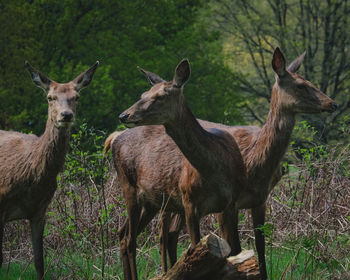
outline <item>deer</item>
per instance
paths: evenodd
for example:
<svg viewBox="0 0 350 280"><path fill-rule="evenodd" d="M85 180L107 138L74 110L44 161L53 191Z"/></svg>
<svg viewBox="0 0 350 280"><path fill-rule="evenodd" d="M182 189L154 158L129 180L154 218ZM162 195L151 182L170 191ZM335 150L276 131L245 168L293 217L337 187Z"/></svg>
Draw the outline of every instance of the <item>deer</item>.
<svg viewBox="0 0 350 280"><path fill-rule="evenodd" d="M112 158L126 205L128 216L123 232L119 232L123 270L125 279L137 279L136 258L136 239L138 234L147 223L161 210L165 213L172 212L184 215L191 242L191 250L200 240L200 231L199 226L200 218L210 213L218 213L227 222L223 228L223 235L229 243L233 243L233 237L231 233L233 204L246 184L246 175L245 166L237 145L232 136L222 130L216 129L206 130L200 125L187 105L183 93L184 84L188 81L190 74L190 68L189 61L185 59L180 62L176 68L173 80L168 82L148 71L139 68L153 84L150 90L143 93L140 100L122 113L119 118L129 129L108 142L112 150ZM140 220L140 216L148 218Z"/></svg>
<svg viewBox="0 0 350 280"><path fill-rule="evenodd" d="M265 204L269 194L282 177L281 173L280 164L289 144L295 122L296 115L300 113L311 114L325 112L332 113L337 109L338 105L309 81L297 73L305 57L305 52L298 57L287 67L284 56L280 49L276 47L272 60L272 67L275 73L275 82L272 89L270 107L265 125L261 128L254 126L228 126L201 120L198 121L204 128L218 128L227 132L236 140L244 161L247 171L247 187L240 194L233 209L234 215L234 236L238 238L238 209L251 209L255 238L255 243L258 255L260 271L262 279L267 279L265 255L265 242L262 227L265 221ZM170 228L169 236L161 238L160 242L168 241L168 244L160 244L162 255L168 250L171 267L176 261L176 249L179 232L183 226L183 217L177 214L170 216L162 216L161 225L166 228L161 228L160 236L164 236ZM235 238L235 243L232 249L233 254L238 254L241 250L239 239ZM162 260L166 261L166 257L162 256ZM163 270L167 267L163 264Z"/></svg>
<svg viewBox="0 0 350 280"><path fill-rule="evenodd" d="M70 132L72 124L75 120L75 114L80 90L87 86L91 81L99 63L98 60L95 64L68 83L57 83L35 69L27 61L25 64L35 85L44 90L48 103L48 116L44 133L39 137L32 134L25 134L13 131L6 131L0 130L0 268L3 262L2 249L4 226L7 222L23 219L29 220L31 231L35 267L38 279L44 279L43 240L43 233L45 225L45 216L46 210L57 188L57 182L56 177L64 166L65 156L69 148Z"/></svg>

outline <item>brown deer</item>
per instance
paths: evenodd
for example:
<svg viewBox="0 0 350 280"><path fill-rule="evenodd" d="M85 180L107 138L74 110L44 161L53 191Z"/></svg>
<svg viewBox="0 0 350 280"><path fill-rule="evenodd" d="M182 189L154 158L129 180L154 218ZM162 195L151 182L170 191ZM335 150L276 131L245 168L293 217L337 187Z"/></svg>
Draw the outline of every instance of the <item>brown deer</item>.
<svg viewBox="0 0 350 280"><path fill-rule="evenodd" d="M226 126L205 121L198 121L202 126L208 128L213 127L224 130L234 137L240 149L247 169L248 187L241 192L234 209L234 228L237 232L238 209L252 209L252 214L255 236L255 241L258 254L261 274L263 279L267 279L265 259L265 245L263 233L258 228L264 225L265 215L265 203L268 195L281 178L279 166L288 146L295 122L295 116L299 113L306 113L335 112L337 104L314 86L311 82L307 81L296 72L300 67L306 53L304 53L292 62L287 68L282 52L277 47L273 55L272 64L276 80L272 90L270 108L266 124L261 128L253 126ZM167 240L169 244L161 244L162 253L166 251L167 245L171 266L176 262L176 247L178 234L183 224L180 216L176 215L170 223L171 227L169 238L165 237L162 241ZM237 255L241 250L238 237L232 251ZM169 227L169 220L163 220L165 227ZM160 236L165 235L166 229L162 229ZM238 231L234 236L238 236Z"/></svg>
<svg viewBox="0 0 350 280"><path fill-rule="evenodd" d="M160 209L166 212L180 213L184 215L192 246L196 245L200 239L199 221L204 215L221 212L222 219L226 221L223 231L223 235L229 243L234 243L231 231L233 218L231 209L240 192L245 188L246 180L246 173L242 157L232 136L225 132L218 129L205 130L199 124L186 104L183 92L183 86L190 76L190 68L188 60L183 60L176 68L174 78L171 82L167 82L152 73L142 70L154 85L150 90L142 94L141 99L120 115L120 119L128 127L137 127L126 131L114 139L112 145L113 160L126 204L128 215L128 221L121 234L121 252L125 279L137 279L136 262L135 262L137 234ZM147 217L147 220L140 220L140 216ZM148 212L141 215L141 211Z"/></svg>
<svg viewBox="0 0 350 280"><path fill-rule="evenodd" d="M2 264L2 243L4 226L6 222L21 219L28 219L30 223L35 265L38 279L43 279L44 275L43 246L43 233L45 222L45 213L57 187L56 176L63 166L65 161L65 156L69 146L70 130L71 125L75 118L75 113L79 97L79 91L90 83L97 67L98 62L69 83L62 84L54 82L33 68L27 61L25 64L30 73L33 82L47 93L48 107L48 117L44 134L39 137L34 135L8 131L0 131L0 268Z"/></svg>

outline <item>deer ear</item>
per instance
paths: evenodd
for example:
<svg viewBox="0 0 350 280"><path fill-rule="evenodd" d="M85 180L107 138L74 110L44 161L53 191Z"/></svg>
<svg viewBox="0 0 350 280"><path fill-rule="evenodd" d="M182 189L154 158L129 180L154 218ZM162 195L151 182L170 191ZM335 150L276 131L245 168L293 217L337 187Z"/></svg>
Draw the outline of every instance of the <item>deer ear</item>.
<svg viewBox="0 0 350 280"><path fill-rule="evenodd" d="M165 82L166 81L162 79L162 78L155 74L151 72L147 71L143 69L138 66L137 65L138 70L144 74L149 82L152 86L156 84L161 82Z"/></svg>
<svg viewBox="0 0 350 280"><path fill-rule="evenodd" d="M306 51L297 58L288 66L287 70L294 73L297 72L301 65L303 61L306 54Z"/></svg>
<svg viewBox="0 0 350 280"><path fill-rule="evenodd" d="M89 85L92 80L94 74L99 64L99 61L96 61L96 63L90 67L90 68L79 75L72 81L75 85L75 90L79 92L82 89L88 85Z"/></svg>
<svg viewBox="0 0 350 280"><path fill-rule="evenodd" d="M30 74L32 80L37 86L41 88L46 92L48 92L50 85L52 81L47 77L43 74L38 71L32 67L28 61L25 61L25 66L28 70Z"/></svg>
<svg viewBox="0 0 350 280"><path fill-rule="evenodd" d="M282 53L278 47L277 47L274 52L272 62L272 66L276 74L280 77L284 76L286 72L285 65L285 59Z"/></svg>
<svg viewBox="0 0 350 280"><path fill-rule="evenodd" d="M185 59L181 61L176 68L174 78L173 80L176 87L182 87L188 80L190 76L190 65L188 60L186 59Z"/></svg>

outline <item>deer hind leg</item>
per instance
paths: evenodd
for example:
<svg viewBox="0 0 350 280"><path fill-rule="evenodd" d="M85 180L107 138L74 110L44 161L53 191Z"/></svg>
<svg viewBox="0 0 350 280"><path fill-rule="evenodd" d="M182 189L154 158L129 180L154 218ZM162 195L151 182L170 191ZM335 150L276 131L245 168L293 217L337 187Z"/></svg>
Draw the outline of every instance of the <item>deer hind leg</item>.
<svg viewBox="0 0 350 280"><path fill-rule="evenodd" d="M160 252L161 258L162 270L163 272L167 272L167 251L168 239L170 220L170 212L168 212L164 210L162 210L160 220L160 225L159 223L160 229L159 237L160 247Z"/></svg>
<svg viewBox="0 0 350 280"><path fill-rule="evenodd" d="M127 208L128 216L129 221L128 226L127 234L125 235L127 252L131 275L131 280L137 280L136 254L136 241L138 233L138 229L140 218L142 208L140 206L137 201L137 191L136 187L130 186L124 194L125 199Z"/></svg>
<svg viewBox="0 0 350 280"><path fill-rule="evenodd" d="M137 234L139 235L143 230L150 222L155 215L156 215L157 211L155 208L143 208L141 214L141 218L140 216ZM118 231L118 235L120 242L124 237L126 232L129 225L129 219L127 218L122 226Z"/></svg>
<svg viewBox="0 0 350 280"><path fill-rule="evenodd" d="M258 255L260 272L261 276L261 279L267 279L266 263L265 258L265 238L263 232L264 231L260 228L264 226L265 218L265 204L264 204L260 206L252 209L252 214L253 222L255 237L255 242Z"/></svg>
<svg viewBox="0 0 350 280"><path fill-rule="evenodd" d="M184 217L179 214L173 214L171 215L171 219L168 237L168 254L170 265L171 268L176 262L177 260L177 246L179 234L184 225Z"/></svg>
<svg viewBox="0 0 350 280"><path fill-rule="evenodd" d="M126 238L128 234L129 224L129 219L127 218L123 225L118 231L118 236L120 244L120 255L122 263L124 278L127 279L131 279L131 275L130 266L127 249L127 240Z"/></svg>
<svg viewBox="0 0 350 280"><path fill-rule="evenodd" d="M217 215L221 237L227 241L231 248L231 253L229 254L233 256L239 254L241 251L241 247L239 238L238 227L238 210L230 203L226 209L222 212L218 214Z"/></svg>
<svg viewBox="0 0 350 280"><path fill-rule="evenodd" d="M43 235L45 223L45 219L44 215L40 215L40 216L33 218L30 221L31 233L32 242L33 246L34 260L35 267L37 274L38 279L43 279L44 275L44 268L43 247Z"/></svg>
<svg viewBox="0 0 350 280"><path fill-rule="evenodd" d="M121 258L122 262L124 277L126 279L132 279L131 268L128 255L127 242L127 238L129 230L129 218L127 218L122 226L118 231L118 236L120 243ZM156 214L157 213L157 209L151 207L147 207L142 209L141 216L139 219L139 224L137 230L137 235L141 233L143 230L149 223Z"/></svg>

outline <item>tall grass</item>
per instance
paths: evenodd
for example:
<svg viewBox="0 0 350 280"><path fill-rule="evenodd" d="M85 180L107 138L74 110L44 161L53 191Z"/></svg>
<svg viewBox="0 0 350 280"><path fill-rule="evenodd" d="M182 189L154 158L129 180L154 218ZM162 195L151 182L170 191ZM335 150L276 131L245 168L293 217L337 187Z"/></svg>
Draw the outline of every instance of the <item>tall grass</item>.
<svg viewBox="0 0 350 280"><path fill-rule="evenodd" d="M313 146L296 151L300 159L294 158L295 151L289 153L289 163L284 164L286 174L272 193L267 204L267 221L264 230L266 236L268 268L271 279L350 279L350 191L350 147L336 146ZM116 232L125 220L126 210L110 160L102 154L103 141L107 137L103 132L89 129L83 125L72 136L71 149L67 157L64 171L58 176L58 188L47 212L47 224L45 231L46 279L123 279L119 257L119 246ZM33 265L28 223L23 220L6 224L4 242L4 264L0 274L0 279L35 279L35 271ZM160 272L160 259L158 251L158 222L155 218L138 239L138 268L140 272L140 279L147 279ZM241 211L240 216L240 232L243 248L254 248L254 238L251 219L249 211ZM217 232L217 223L212 215L202 219L201 233ZM185 232L180 238L179 255L188 244L188 237Z"/></svg>

